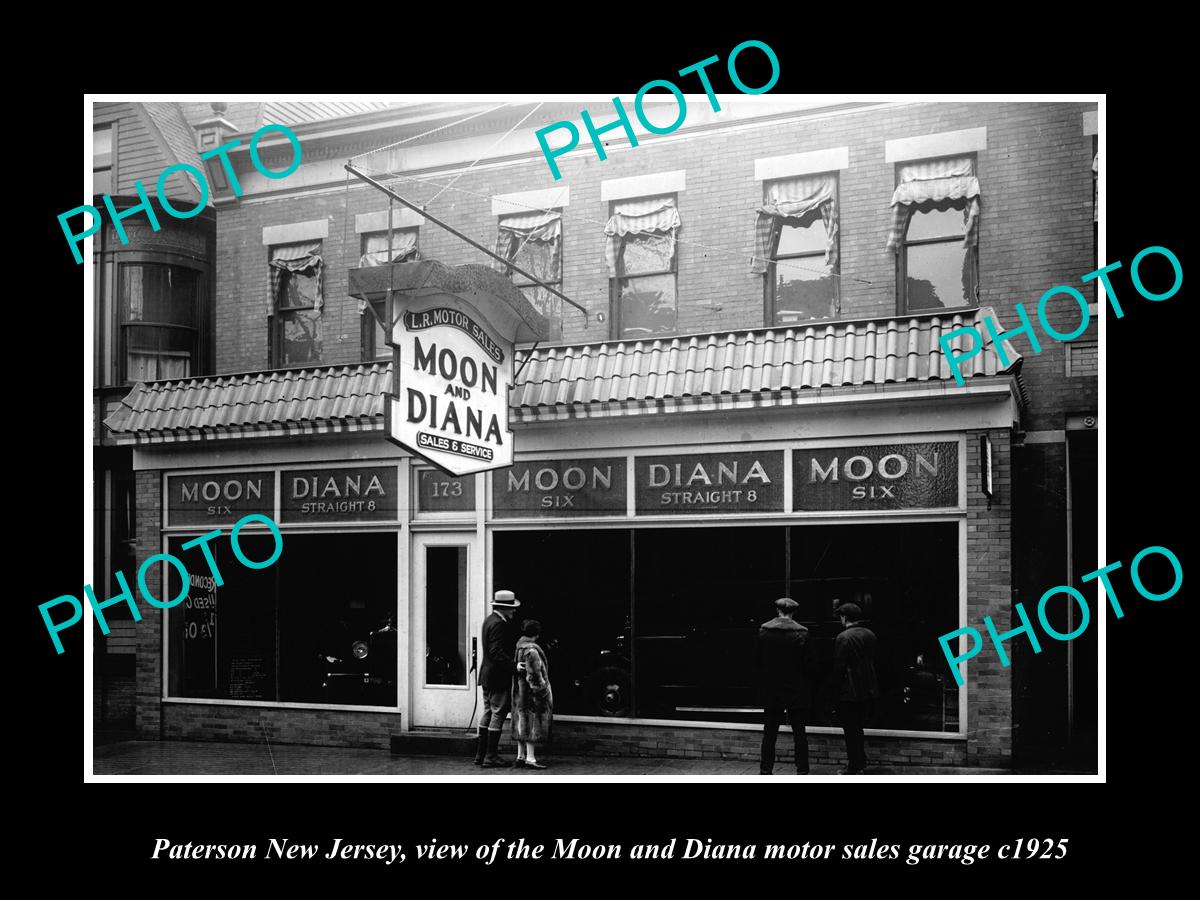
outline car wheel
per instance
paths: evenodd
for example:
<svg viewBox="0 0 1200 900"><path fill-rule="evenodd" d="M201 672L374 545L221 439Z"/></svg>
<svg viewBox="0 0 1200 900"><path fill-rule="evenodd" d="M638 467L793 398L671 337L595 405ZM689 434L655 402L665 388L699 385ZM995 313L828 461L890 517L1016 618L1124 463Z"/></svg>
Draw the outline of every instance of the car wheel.
<svg viewBox="0 0 1200 900"><path fill-rule="evenodd" d="M632 697L630 676L626 670L613 666L609 666L597 670L587 677L583 686L584 701L589 714L617 717L624 717L630 714L632 707Z"/></svg>

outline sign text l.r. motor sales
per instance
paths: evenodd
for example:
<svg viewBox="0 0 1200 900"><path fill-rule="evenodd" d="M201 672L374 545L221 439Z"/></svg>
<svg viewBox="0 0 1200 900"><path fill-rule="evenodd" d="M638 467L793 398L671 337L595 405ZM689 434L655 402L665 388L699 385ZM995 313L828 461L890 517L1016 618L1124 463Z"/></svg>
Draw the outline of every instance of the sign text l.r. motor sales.
<svg viewBox="0 0 1200 900"><path fill-rule="evenodd" d="M481 326L465 314L457 310L445 308L437 308L416 313L410 312L405 314L405 325L408 331L416 331L439 326L448 326L457 328L469 335L498 363L503 364L505 359L504 351Z"/></svg>

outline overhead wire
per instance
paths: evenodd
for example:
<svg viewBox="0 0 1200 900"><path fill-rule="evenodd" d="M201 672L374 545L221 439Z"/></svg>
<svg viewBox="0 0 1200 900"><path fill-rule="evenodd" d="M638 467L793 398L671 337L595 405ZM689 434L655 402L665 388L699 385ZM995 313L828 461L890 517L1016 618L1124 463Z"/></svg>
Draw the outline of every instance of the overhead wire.
<svg viewBox="0 0 1200 900"><path fill-rule="evenodd" d="M454 178L439 190L437 194L423 205L425 209L438 199L446 190L451 188L461 177L470 171L485 157L505 140L540 108L545 102L540 102L516 123L503 135L477 157L467 168L456 174Z"/></svg>
<svg viewBox="0 0 1200 900"><path fill-rule="evenodd" d="M371 150L349 157L348 164L359 158L375 155L405 144L455 127L464 123L496 111L510 105L510 102L506 101L493 107L472 114L429 130ZM350 173L347 169L343 211L343 247L346 246L348 229L349 207ZM391 201L389 201L388 231L389 235L389 257L391 254L391 235L393 228L391 213ZM530 114L521 119L509 133L526 120L543 103L539 103ZM384 326L373 306L371 310L382 328Z"/></svg>
<svg viewBox="0 0 1200 900"><path fill-rule="evenodd" d="M390 144L349 157L349 161L380 153L415 140L455 127L471 120L498 110L512 104L507 101L490 109L484 110L413 136L408 137Z"/></svg>

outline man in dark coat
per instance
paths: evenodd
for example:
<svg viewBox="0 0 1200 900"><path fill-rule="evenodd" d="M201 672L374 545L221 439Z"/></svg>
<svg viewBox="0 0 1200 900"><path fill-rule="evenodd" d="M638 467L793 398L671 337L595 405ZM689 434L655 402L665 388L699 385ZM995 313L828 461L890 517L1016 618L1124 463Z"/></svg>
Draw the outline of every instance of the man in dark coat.
<svg viewBox="0 0 1200 900"><path fill-rule="evenodd" d="M808 629L793 619L799 604L789 598L782 598L774 602L778 615L760 627L756 648L756 663L764 706L765 720L760 759L760 774L772 775L778 730L786 715L793 734L797 774L805 775L809 772L807 740L805 726L808 720L812 696L811 686L806 673L806 651Z"/></svg>
<svg viewBox="0 0 1200 900"><path fill-rule="evenodd" d="M835 609L843 625L843 631L835 638L832 686L838 717L843 726L849 764L840 774L862 774L866 767L864 740L864 726L874 702L879 694L874 662L877 639L873 632L859 623L862 616L860 608L854 603L843 603Z"/></svg>
<svg viewBox="0 0 1200 900"><path fill-rule="evenodd" d="M520 604L512 591L500 590L495 592L491 614L484 620L481 636L483 657L478 676L478 685L483 694L485 706L478 729L478 743L475 764L485 768L510 767L512 763L499 757L498 748L503 726L511 705L511 687L516 668L514 660L517 635L510 622Z"/></svg>

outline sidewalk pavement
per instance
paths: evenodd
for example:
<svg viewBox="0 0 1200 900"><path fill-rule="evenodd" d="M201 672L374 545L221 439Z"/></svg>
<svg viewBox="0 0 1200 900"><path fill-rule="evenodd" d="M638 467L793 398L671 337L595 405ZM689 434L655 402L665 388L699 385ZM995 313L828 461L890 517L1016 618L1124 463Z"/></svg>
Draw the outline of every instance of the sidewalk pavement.
<svg viewBox="0 0 1200 900"><path fill-rule="evenodd" d="M758 761L730 760L545 755L547 770L479 769L467 758L440 756L396 756L386 750L288 745L215 742L123 740L105 744L98 738L94 747L94 775L344 775L515 776L535 778L551 775L758 776ZM1014 774L1008 770L935 767L894 767L869 769L867 774L890 775L947 775ZM837 775L837 766L815 765L812 775ZM793 774L789 764L776 764L775 774L780 776Z"/></svg>

